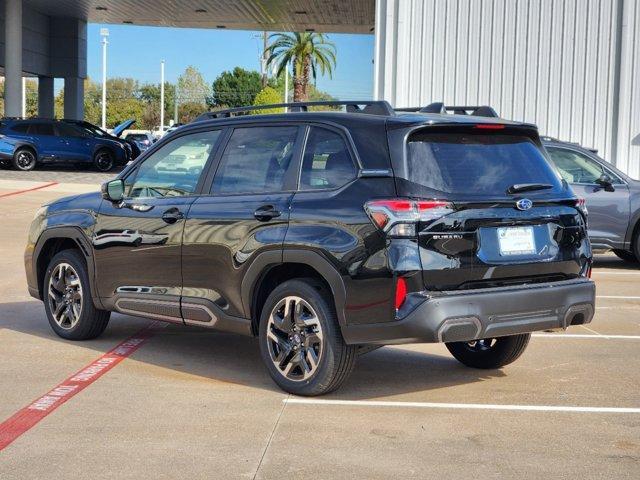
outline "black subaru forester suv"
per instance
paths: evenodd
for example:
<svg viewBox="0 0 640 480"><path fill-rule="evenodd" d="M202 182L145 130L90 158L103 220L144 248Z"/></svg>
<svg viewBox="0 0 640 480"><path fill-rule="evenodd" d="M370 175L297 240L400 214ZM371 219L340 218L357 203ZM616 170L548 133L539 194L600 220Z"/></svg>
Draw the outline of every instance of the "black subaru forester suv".
<svg viewBox="0 0 640 480"><path fill-rule="evenodd" d="M382 345L416 342L444 342L455 358L473 368L498 368L516 360L523 353L532 332L589 323L594 315L595 287L589 278L592 259L584 206L548 162L535 126L495 118L488 107L456 107L450 115L441 103L413 111L395 111L385 102L340 102L345 111L309 112L311 104L290 104L288 114L245 115L251 108L210 113L161 140L98 192L59 199L40 209L31 227L25 257L29 292L44 303L50 325L61 338L80 340L94 338L105 330L111 311L258 337L262 358L272 378L284 390L299 395L319 395L338 388L353 369L358 354Z"/></svg>

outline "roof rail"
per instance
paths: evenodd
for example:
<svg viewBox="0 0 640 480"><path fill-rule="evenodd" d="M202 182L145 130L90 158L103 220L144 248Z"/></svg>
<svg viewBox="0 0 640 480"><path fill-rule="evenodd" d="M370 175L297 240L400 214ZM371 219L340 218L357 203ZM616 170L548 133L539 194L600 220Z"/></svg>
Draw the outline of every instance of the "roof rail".
<svg viewBox="0 0 640 480"><path fill-rule="evenodd" d="M300 102L247 106L207 112L198 117L193 121L201 121L210 119L223 118L246 115L252 112L268 109L281 108L286 108L291 112L307 112L309 107L324 106L343 106L348 113L358 113L387 116L391 116L395 115L395 111L387 101L369 101L356 100L352 101L322 101Z"/></svg>
<svg viewBox="0 0 640 480"><path fill-rule="evenodd" d="M496 111L490 106L447 106L440 102L435 102L423 107L396 108L396 112L409 112L426 113L447 114L449 113L459 115L468 115L490 117L499 117Z"/></svg>

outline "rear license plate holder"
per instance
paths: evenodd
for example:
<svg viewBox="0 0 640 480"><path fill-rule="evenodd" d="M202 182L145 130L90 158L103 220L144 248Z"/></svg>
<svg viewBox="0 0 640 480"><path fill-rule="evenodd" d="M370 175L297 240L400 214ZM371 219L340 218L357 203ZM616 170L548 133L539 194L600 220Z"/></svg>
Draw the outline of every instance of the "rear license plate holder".
<svg viewBox="0 0 640 480"><path fill-rule="evenodd" d="M516 227L501 227L497 229L497 233L500 255L505 256L530 255L536 253L534 230L532 226L520 226Z"/></svg>

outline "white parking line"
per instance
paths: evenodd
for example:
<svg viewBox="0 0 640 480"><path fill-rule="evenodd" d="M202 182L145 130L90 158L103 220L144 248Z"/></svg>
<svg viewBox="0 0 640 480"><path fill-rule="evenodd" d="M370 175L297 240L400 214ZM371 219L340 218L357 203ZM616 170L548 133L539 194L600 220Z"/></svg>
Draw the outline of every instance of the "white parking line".
<svg viewBox="0 0 640 480"><path fill-rule="evenodd" d="M415 402L389 401L331 400L300 398L287 398L282 401L287 404L330 406L377 407L410 408L445 409L486 410L521 411L556 412L583 413L595 413L616 414L627 413L640 414L640 408L610 407L553 406L541 405L511 405L489 404L457 403Z"/></svg>
<svg viewBox="0 0 640 480"><path fill-rule="evenodd" d="M634 300L640 300L640 296L625 296L605 295L597 295L596 298L599 299L615 299Z"/></svg>
<svg viewBox="0 0 640 480"><path fill-rule="evenodd" d="M578 338L597 339L601 340L606 339L613 339L640 340L640 335L608 335L595 332L597 334L575 334L553 333L537 333L532 334L533 337L544 338Z"/></svg>
<svg viewBox="0 0 640 480"><path fill-rule="evenodd" d="M603 271L595 270L595 269L591 272L594 274L616 275L640 275L640 272L634 271L633 272L629 271Z"/></svg>

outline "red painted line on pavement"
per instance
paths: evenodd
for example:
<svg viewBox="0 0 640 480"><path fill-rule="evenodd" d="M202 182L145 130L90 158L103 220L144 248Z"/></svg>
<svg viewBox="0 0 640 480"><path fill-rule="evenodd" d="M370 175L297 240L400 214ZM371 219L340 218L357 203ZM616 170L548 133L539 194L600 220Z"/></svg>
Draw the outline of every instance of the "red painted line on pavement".
<svg viewBox="0 0 640 480"><path fill-rule="evenodd" d="M29 192L46 188L53 186L58 184L58 182L51 182L46 184L27 189L10 192L4 194L0 194L0 198Z"/></svg>
<svg viewBox="0 0 640 480"><path fill-rule="evenodd" d="M0 424L0 451L2 450L64 403L93 383L141 347L149 338L153 336L156 330L168 324L161 322L152 322L132 336L128 338L106 353L59 384L51 390L28 405Z"/></svg>

